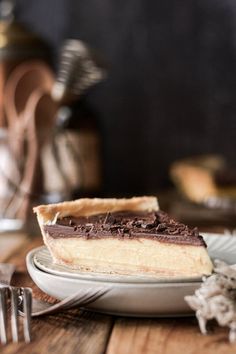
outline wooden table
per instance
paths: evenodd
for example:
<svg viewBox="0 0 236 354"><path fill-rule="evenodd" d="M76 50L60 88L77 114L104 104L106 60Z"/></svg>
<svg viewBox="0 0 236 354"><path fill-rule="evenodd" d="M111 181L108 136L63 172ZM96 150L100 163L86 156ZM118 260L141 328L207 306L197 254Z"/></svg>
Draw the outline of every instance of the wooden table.
<svg viewBox="0 0 236 354"><path fill-rule="evenodd" d="M229 345L227 336L229 331L225 328L219 328L215 323L211 327L211 334L206 336L200 334L195 317L183 318L166 318L146 319L116 317L84 311L77 309L58 314L32 320L33 342L27 345L23 341L18 344L9 344L4 347L0 345L0 354L7 354L13 353L28 354L46 353L55 354L69 354L73 353L94 354L124 354L128 353L135 354L191 354L197 353L206 354L231 354L236 353L236 345ZM11 262L17 266L17 271L13 279L14 284L18 285L29 286L33 288L33 296L53 301L35 286L27 273L25 263L25 257L28 251L42 244L41 237L31 239L23 234L12 235L0 235L0 262Z"/></svg>

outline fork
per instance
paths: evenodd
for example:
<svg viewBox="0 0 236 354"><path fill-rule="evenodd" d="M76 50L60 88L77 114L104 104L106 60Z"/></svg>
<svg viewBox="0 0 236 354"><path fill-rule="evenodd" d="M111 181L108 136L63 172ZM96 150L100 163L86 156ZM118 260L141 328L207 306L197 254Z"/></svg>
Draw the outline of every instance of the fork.
<svg viewBox="0 0 236 354"><path fill-rule="evenodd" d="M30 288L14 287L5 285L0 287L0 338L2 344L7 344L8 340L7 335L7 315L8 305L9 299L11 304L11 325L12 341L16 343L19 342L19 327L18 316L19 296L22 296L23 300L23 325L24 339L27 344L31 341L30 319L31 319L32 296L32 292Z"/></svg>
<svg viewBox="0 0 236 354"><path fill-rule="evenodd" d="M45 301L32 299L32 290L29 288L19 288L10 286L11 277L15 269L11 264L0 264L0 337L2 344L7 344L6 325L6 312L7 288L11 293L11 305L12 303L11 319L12 340L18 342L18 313L24 317L24 337L26 342L30 342L31 338L30 331L30 317L35 317L52 314L77 307L84 307L97 300L110 291L110 288L98 287L100 288L89 288L83 291L79 291L76 293L69 296L57 303L52 305Z"/></svg>
<svg viewBox="0 0 236 354"><path fill-rule="evenodd" d="M84 291L81 290L76 293L69 296L57 303L52 305L45 301L33 299L32 302L32 311L31 316L36 317L52 314L77 307L84 307L94 302L110 291L109 287L105 289L104 288L97 288L96 290L93 288L89 288ZM25 313L21 310L22 304L21 302L19 312L21 316Z"/></svg>
<svg viewBox="0 0 236 354"><path fill-rule="evenodd" d="M14 287L9 285L13 274L15 270L15 266L11 264L0 264L0 339L2 344L6 344L8 340L7 337L7 313L8 303L10 299L11 305L11 324L12 342L19 342L19 334L18 311L19 295L22 299L24 319L23 318L24 338L26 343L31 342L30 320L31 316L32 300L32 291L30 288Z"/></svg>

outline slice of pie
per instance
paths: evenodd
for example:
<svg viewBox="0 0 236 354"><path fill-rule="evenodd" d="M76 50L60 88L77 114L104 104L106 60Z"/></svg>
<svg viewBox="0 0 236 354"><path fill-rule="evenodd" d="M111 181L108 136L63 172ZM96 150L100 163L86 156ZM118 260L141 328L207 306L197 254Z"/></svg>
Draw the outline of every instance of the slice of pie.
<svg viewBox="0 0 236 354"><path fill-rule="evenodd" d="M80 199L75 201L39 206L34 208L43 235L44 241L50 252L55 263L65 265L71 268L83 271L135 275L148 275L160 277L190 277L206 275L212 273L212 264L207 252L205 242L196 229L191 229L187 226L172 219L165 213L159 210L157 199L153 197L135 197L128 199Z"/></svg>
<svg viewBox="0 0 236 354"><path fill-rule="evenodd" d="M173 163L170 168L170 175L175 185L183 194L186 197L190 200L197 203L203 203L210 199L219 198L236 199L236 170L228 166L224 158L217 155L204 155L186 159L180 160Z"/></svg>

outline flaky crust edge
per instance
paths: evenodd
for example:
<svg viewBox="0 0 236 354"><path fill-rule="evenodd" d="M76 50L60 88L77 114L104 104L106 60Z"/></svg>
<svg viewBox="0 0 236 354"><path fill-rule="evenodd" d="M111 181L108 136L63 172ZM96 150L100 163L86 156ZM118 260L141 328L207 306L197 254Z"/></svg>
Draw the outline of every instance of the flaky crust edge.
<svg viewBox="0 0 236 354"><path fill-rule="evenodd" d="M36 213L38 221L40 225L49 224L54 224L58 218L69 216L79 217L80 216L87 216L109 212L126 211L145 211L150 212L159 210L159 207L157 198L153 196L142 196L144 197L121 198L83 198L72 201L68 201L60 203L44 205L40 205L32 209Z"/></svg>
<svg viewBox="0 0 236 354"><path fill-rule="evenodd" d="M55 224L58 218L62 218L68 216L72 216L76 217L83 216L88 216L103 213L109 212L124 211L145 211L149 212L154 211L158 211L159 207L157 198L152 196L142 196L144 197L122 198L83 198L72 201L68 201L60 203L44 205L40 205L33 208L34 213L36 213L38 222L43 238L45 244L49 249L51 254L54 261L58 263L60 261L55 258L52 245L50 239L45 231L43 226L46 224Z"/></svg>

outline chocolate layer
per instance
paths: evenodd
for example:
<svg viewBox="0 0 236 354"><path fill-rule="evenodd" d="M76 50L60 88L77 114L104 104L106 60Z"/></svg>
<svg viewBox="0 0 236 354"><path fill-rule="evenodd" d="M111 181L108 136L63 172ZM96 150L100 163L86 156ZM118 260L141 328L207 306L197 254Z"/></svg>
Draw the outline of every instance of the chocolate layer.
<svg viewBox="0 0 236 354"><path fill-rule="evenodd" d="M52 225L44 225L44 229L52 238L75 237L82 237L88 239L94 239L112 237L123 239L130 239L147 238L163 242L178 244L185 244L199 246L205 246L205 243L203 239L199 234L197 228L192 229L187 226L172 219L165 213L161 211L156 212L146 213L136 212L121 212L102 214L86 217L82 217L76 218L72 216L63 218L57 220L56 224Z"/></svg>

